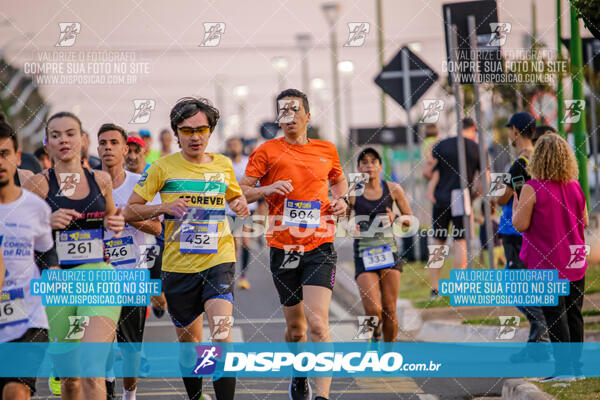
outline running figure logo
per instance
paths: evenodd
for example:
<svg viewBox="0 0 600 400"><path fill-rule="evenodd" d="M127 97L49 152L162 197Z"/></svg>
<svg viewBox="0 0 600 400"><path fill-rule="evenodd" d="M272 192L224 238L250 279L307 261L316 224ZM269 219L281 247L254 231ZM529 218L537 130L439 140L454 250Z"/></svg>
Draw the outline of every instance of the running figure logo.
<svg viewBox="0 0 600 400"><path fill-rule="evenodd" d="M199 47L215 47L219 45L222 36L225 32L225 23L221 22L212 22L208 23L204 23L204 38Z"/></svg>
<svg viewBox="0 0 600 400"><path fill-rule="evenodd" d="M578 123L581 117L582 113L585 109L585 100L564 100L565 106L565 113L562 123Z"/></svg>
<svg viewBox="0 0 600 400"><path fill-rule="evenodd" d="M85 331L89 324L89 316L68 316L70 328L65 338L67 340L79 340L83 338Z"/></svg>
<svg viewBox="0 0 600 400"><path fill-rule="evenodd" d="M140 259L137 268L153 269L155 262L159 255L160 247L157 245L140 245L139 248Z"/></svg>
<svg viewBox="0 0 600 400"><path fill-rule="evenodd" d="M284 259L280 267L282 269L295 269L300 265L301 257L304 253L304 245L284 245Z"/></svg>
<svg viewBox="0 0 600 400"><path fill-rule="evenodd" d="M510 173L490 173L490 184L488 194L488 196L493 197L503 196L506 191L506 182L510 181Z"/></svg>
<svg viewBox="0 0 600 400"><path fill-rule="evenodd" d="M362 46L365 42L367 35L370 31L370 24L367 22L352 22L348 23L349 33L348 40L344 43L343 47L358 47Z"/></svg>
<svg viewBox="0 0 600 400"><path fill-rule="evenodd" d="M58 196L64 196L68 197L73 195L75 191L77 184L79 184L81 180L81 177L79 173L59 173L59 191Z"/></svg>
<svg viewBox="0 0 600 400"><path fill-rule="evenodd" d="M419 123L437 123L439 119L441 112L444 108L445 102L439 99L424 99L423 102L423 107L424 111L423 115L419 121Z"/></svg>
<svg viewBox="0 0 600 400"><path fill-rule="evenodd" d="M225 183L226 179L226 174L223 172L212 172L210 173L204 173L204 179L211 182L216 182Z"/></svg>
<svg viewBox="0 0 600 400"><path fill-rule="evenodd" d="M232 316L213 316L214 328L213 327L212 338L214 340L223 340L228 337L231 330L234 319Z"/></svg>
<svg viewBox="0 0 600 400"><path fill-rule="evenodd" d="M76 22L65 22L59 23L60 35L58 41L55 46L58 47L69 47L74 45L75 41L81 30L80 23Z"/></svg>
<svg viewBox="0 0 600 400"><path fill-rule="evenodd" d="M570 269L576 269L583 268L586 262L586 258L590 253L590 245L570 245L571 256L569 262L565 268Z"/></svg>
<svg viewBox="0 0 600 400"><path fill-rule="evenodd" d="M505 23L491 22L490 27L492 32L488 41L487 45L491 47L496 47L503 46L507 39L507 34L511 32L512 27L511 23Z"/></svg>
<svg viewBox="0 0 600 400"><path fill-rule="evenodd" d="M373 336L373 335L379 324L379 320L377 316L358 316L358 329L356 334L352 340L370 340Z"/></svg>
<svg viewBox="0 0 600 400"><path fill-rule="evenodd" d="M133 99L134 109L134 113L130 122L130 123L135 124L139 124L148 123L150 119L151 112L155 110L155 100L151 99Z"/></svg>
<svg viewBox="0 0 600 400"><path fill-rule="evenodd" d="M438 269L442 267L445 259L445 257L449 255L449 245L428 245L429 255L428 261L425 268Z"/></svg>
<svg viewBox="0 0 600 400"><path fill-rule="evenodd" d="M222 350L221 346L209 345L200 345L195 347L198 357L195 368L192 373L194 375L209 375L213 374L216 368L217 360L221 358L222 354Z"/></svg>
<svg viewBox="0 0 600 400"><path fill-rule="evenodd" d="M295 112L299 111L299 100L278 100L278 110L279 110L276 122L281 123L290 123L294 120Z"/></svg>
<svg viewBox="0 0 600 400"><path fill-rule="evenodd" d="M513 339L519 326L520 322L520 316L499 316L500 324L500 328L496 337L496 340L509 340Z"/></svg>
<svg viewBox="0 0 600 400"><path fill-rule="evenodd" d="M369 174L365 173L348 173L348 181L349 187L348 192L348 196L361 196L364 192L365 184L369 182Z"/></svg>
<svg viewBox="0 0 600 400"><path fill-rule="evenodd" d="M226 174L222 172L215 172L213 173L204 173L204 178L208 183L206 190L207 193L218 194L220 193L221 187L220 183L225 183Z"/></svg>

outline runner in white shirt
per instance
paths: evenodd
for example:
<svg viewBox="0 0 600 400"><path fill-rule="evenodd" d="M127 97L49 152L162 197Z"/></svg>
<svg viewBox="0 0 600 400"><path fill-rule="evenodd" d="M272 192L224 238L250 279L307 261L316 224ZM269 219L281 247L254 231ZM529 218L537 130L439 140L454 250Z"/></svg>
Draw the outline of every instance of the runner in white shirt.
<svg viewBox="0 0 600 400"><path fill-rule="evenodd" d="M158 255L158 249L155 236L161 233L161 225L159 219L152 219L139 222L127 223L119 238L113 238L114 232L106 230L104 236L105 252L113 266L118 269L151 268L154 260L147 256L148 252L153 251ZM124 207L141 175L127 171L123 168L124 158L127 153L127 135L123 128L117 125L108 123L101 126L98 133L98 153L102 161L102 169L110 174L113 186L113 198L117 207ZM123 352L125 367L140 370L141 344L145 325L147 306L122 306L120 318L118 322L116 338L120 348ZM123 381L124 391L123 400L136 400L137 377L125 377ZM107 392L110 396L114 391L114 379L107 379ZM156 197L152 204L160 204L160 197ZM112 365L114 357L110 357L108 364Z"/></svg>
<svg viewBox="0 0 600 400"><path fill-rule="evenodd" d="M50 224L51 208L40 198L34 194L17 186L14 181L16 167L19 163L16 132L5 122L0 120L0 225L1 249L5 264L5 279L0 296L0 342L48 342L48 321L40 296L31 296L31 279L40 279L40 272L35 262L34 251L43 254L51 253L53 242ZM28 400L35 391L36 378L32 377L0 378L0 393L6 398L21 400ZM40 365L44 356L33 352L29 354L26 350L22 356L34 365Z"/></svg>

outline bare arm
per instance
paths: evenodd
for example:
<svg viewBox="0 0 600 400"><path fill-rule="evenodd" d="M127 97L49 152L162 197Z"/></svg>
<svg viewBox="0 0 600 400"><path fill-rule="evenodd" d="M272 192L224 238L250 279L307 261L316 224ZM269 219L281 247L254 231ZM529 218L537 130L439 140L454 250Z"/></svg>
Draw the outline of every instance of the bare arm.
<svg viewBox="0 0 600 400"><path fill-rule="evenodd" d="M104 220L105 228L114 232L118 235L123 231L125 224L125 220L123 216L123 210L115 205L112 193L112 181L110 175L103 171L97 171L96 169L93 173L96 180L106 201L106 208Z"/></svg>
<svg viewBox="0 0 600 400"><path fill-rule="evenodd" d="M332 211L335 216L341 216L346 215L346 211L348 206L345 199L347 195L349 186L346 178L344 174L341 174L340 176L334 179L329 180L330 189L334 200L332 204Z"/></svg>
<svg viewBox="0 0 600 400"><path fill-rule="evenodd" d="M240 181L239 184L246 199L248 203L254 202L264 197L263 191L261 187L255 187L259 180L259 178L251 177L244 175Z"/></svg>
<svg viewBox="0 0 600 400"><path fill-rule="evenodd" d="M340 176L336 178L329 181L330 189L334 199L336 200L346 195L348 191L349 186L345 175L341 174Z"/></svg>
<svg viewBox="0 0 600 400"><path fill-rule="evenodd" d="M500 196L496 198L496 202L501 206L508 204L510 200L513 196L514 191L510 186L506 185L506 190L503 195Z"/></svg>
<svg viewBox="0 0 600 400"><path fill-rule="evenodd" d="M516 194L514 195L512 223L515 229L519 232L525 232L530 226L532 213L536 200L535 190L529 185L525 184L522 189L519 198L517 198Z"/></svg>
<svg viewBox="0 0 600 400"><path fill-rule="evenodd" d="M47 196L49 189L48 181L47 180L43 173L38 173L23 182L21 186L28 191L32 192L40 197L45 200Z"/></svg>
<svg viewBox="0 0 600 400"><path fill-rule="evenodd" d="M44 200L46 200L49 190L49 184L46 175L42 172L31 177L21 184L23 188L37 195ZM50 220L51 229L64 229L69 225L73 218L77 217L79 213L72 209L65 209L61 208L52 212Z"/></svg>
<svg viewBox="0 0 600 400"><path fill-rule="evenodd" d="M19 179L21 183L22 186L23 184L23 183L34 176L34 174L32 171L24 169L18 168L17 171Z"/></svg>
<svg viewBox="0 0 600 400"><path fill-rule="evenodd" d="M472 200L476 199L484 194L484 184L483 175L480 170L475 173L475 174L472 185L472 187L474 195L473 194ZM489 185L489 170L486 169L485 174L488 183Z"/></svg>
<svg viewBox="0 0 600 400"><path fill-rule="evenodd" d="M587 204L584 205L583 220L584 226L586 229L589 225L589 218L587 208Z"/></svg>
<svg viewBox="0 0 600 400"><path fill-rule="evenodd" d="M106 207L105 218L115 215L117 208L115 205L112 193L112 181L109 174L103 171L94 170L93 174L101 190L102 194L105 198L106 202Z"/></svg>
<svg viewBox="0 0 600 400"><path fill-rule="evenodd" d="M434 194L435 194L435 189L439 181L439 172L440 171L436 170L431 173L430 179L427 186L427 196L432 203L436 202Z"/></svg>
<svg viewBox="0 0 600 400"><path fill-rule="evenodd" d="M162 227L160 221L156 218L140 221L135 221L128 223L133 227L145 233L150 234L154 236L159 236L162 231Z"/></svg>
<svg viewBox="0 0 600 400"><path fill-rule="evenodd" d="M426 157L425 165L423 169L423 174L424 178L428 180L431 179L434 169L437 164L437 159L434 158L431 154L431 147L429 153L429 154L427 158Z"/></svg>
<svg viewBox="0 0 600 400"><path fill-rule="evenodd" d="M2 290L4 282L5 276L5 266L3 256L3 251L0 251L0 291Z"/></svg>
<svg viewBox="0 0 600 400"><path fill-rule="evenodd" d="M391 191L393 197L402 215L412 215L412 211L409 204L408 200L406 198L404 191L402 187L396 183L390 182L389 184Z"/></svg>
<svg viewBox="0 0 600 400"><path fill-rule="evenodd" d="M145 199L135 192L133 192L129 199L124 213L126 222L130 223L138 222L155 218L165 213L165 203L152 205L148 205Z"/></svg>
<svg viewBox="0 0 600 400"><path fill-rule="evenodd" d="M285 196L293 191L293 187L290 180L285 181L281 180L267 186L262 186L256 187L259 178L245 176L240 180L239 184L245 197L247 202L250 203L254 202L266 196L274 194L278 194Z"/></svg>
<svg viewBox="0 0 600 400"><path fill-rule="evenodd" d="M244 195L235 197L229 200L228 203L232 211L236 212L236 215L242 218L247 218L250 216L250 212L248 208L248 204L246 199Z"/></svg>

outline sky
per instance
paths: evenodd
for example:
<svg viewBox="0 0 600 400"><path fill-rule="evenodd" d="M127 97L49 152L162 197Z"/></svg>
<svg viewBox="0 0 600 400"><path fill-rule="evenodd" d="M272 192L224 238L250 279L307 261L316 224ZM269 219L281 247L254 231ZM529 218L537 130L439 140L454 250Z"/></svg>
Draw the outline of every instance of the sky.
<svg viewBox="0 0 600 400"><path fill-rule="evenodd" d="M91 2L82 0L62 1L3 0L0 10L0 47L10 62L26 69L36 80L53 113L64 110L76 112L89 132L95 133L102 123L114 122L129 130L149 129L157 140L159 131L169 126L169 111L178 99L187 96L201 96L210 99L221 111L223 123L209 150L219 151L226 136L257 137L260 123L275 120L274 100L281 87L302 88L302 55L296 41L296 34L309 32L312 38L306 57L310 80L321 79L322 89L308 88L314 124L320 127L323 138L335 141L332 72L329 28L321 7L324 1L232 1L115 1ZM353 74L341 77L342 140L347 140L348 127L369 127L381 124L379 97L380 91L373 81L381 68L378 57L375 0L339 1L339 14L335 28L339 60L353 61ZM387 64L403 45L410 44L417 55L442 77L423 98L437 98L445 95L439 83L446 77L441 68L446 57L442 18L442 0L383 0L384 59ZM499 20L513 26L502 51L522 48L532 25L532 0L498 0ZM555 2L538 0L536 10L538 36L551 49L556 50L556 17ZM343 47L349 36L349 23L368 22L369 30L363 46ZM216 23L225 30L216 46L201 46L205 36L205 24ZM406 112L391 99L387 99L388 126L404 124ZM61 33L61 24L76 23L78 32L72 45L57 46ZM135 117L135 100L150 100L149 120ZM282 80L273 65L277 57L284 57L287 61ZM565 0L563 4L563 31L567 37L569 18ZM451 115L440 123L443 129L452 131L453 119ZM423 111L418 103L413 110L413 120ZM118 59L104 62L108 54L117 55ZM244 91L240 86L247 89L246 98L235 95ZM92 133L92 148L96 136Z"/></svg>

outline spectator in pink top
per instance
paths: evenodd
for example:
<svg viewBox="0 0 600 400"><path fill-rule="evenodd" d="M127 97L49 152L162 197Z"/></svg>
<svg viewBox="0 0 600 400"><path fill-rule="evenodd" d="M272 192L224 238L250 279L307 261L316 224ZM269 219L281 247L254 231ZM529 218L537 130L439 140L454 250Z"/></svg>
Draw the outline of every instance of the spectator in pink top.
<svg viewBox="0 0 600 400"><path fill-rule="evenodd" d="M512 222L516 230L523 233L523 245L520 253L520 257L528 269L557 269L560 279L568 279L570 283L570 295L560 296L558 305L542 307L547 322L550 338L553 343L576 342L583 342L584 332L582 310L586 269L584 227L588 227L588 218L585 197L578 181L578 169L574 155L568 143L557 134L550 133L543 136L537 141L529 168L529 172L533 178L524 185L518 199L515 193ZM552 380L580 374L578 346L569 351L556 351L566 346L556 346L554 351L557 369Z"/></svg>

